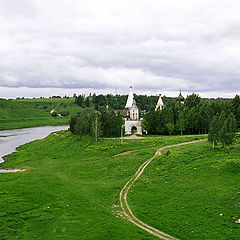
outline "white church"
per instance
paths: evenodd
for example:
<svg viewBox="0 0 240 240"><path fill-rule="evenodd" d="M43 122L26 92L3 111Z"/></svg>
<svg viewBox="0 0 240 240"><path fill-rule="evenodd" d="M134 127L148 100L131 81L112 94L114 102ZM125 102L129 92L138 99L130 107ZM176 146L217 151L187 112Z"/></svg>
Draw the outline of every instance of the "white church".
<svg viewBox="0 0 240 240"><path fill-rule="evenodd" d="M125 107L126 111L125 122L125 134L131 134L135 131L136 134L142 135L143 131L141 124L141 120L143 119L140 119L139 110L136 104L136 101L135 101L132 89L132 86L130 86L130 90L129 93ZM164 108L164 104L160 93L159 98L159 99L155 108L155 111L159 110L157 109L163 110Z"/></svg>

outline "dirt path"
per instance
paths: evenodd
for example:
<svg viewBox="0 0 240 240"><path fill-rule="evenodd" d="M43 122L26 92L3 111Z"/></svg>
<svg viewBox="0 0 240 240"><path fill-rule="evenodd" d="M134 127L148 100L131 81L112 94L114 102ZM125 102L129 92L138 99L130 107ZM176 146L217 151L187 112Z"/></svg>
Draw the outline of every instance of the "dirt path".
<svg viewBox="0 0 240 240"><path fill-rule="evenodd" d="M145 137L142 137L135 134L131 134L133 135L123 137L111 138L105 138L103 139L107 140L111 139L109 140L114 139L112 140L120 139L124 139L122 140L127 139L127 140L130 139L145 139Z"/></svg>
<svg viewBox="0 0 240 240"><path fill-rule="evenodd" d="M159 230L148 225L137 218L133 213L130 207L129 206L127 199L127 195L129 190L137 179L141 176L146 168L156 156L161 155L161 151L165 149L180 146L197 143L199 142L206 141L206 139L203 139L199 140L188 142L165 146L157 150L157 151L153 157L147 160L139 167L137 171L125 185L121 190L119 200L120 198L120 203L122 211L122 215L120 215L135 225L153 235L161 239L168 240L176 240L178 239L165 233Z"/></svg>

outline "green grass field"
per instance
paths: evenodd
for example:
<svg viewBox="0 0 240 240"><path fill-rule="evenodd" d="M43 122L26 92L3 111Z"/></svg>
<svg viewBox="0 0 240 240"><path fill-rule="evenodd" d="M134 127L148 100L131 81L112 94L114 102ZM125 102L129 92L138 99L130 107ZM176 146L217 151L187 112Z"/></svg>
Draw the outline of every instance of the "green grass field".
<svg viewBox="0 0 240 240"><path fill-rule="evenodd" d="M240 226L234 222L240 218L240 144L236 143L233 150L229 153L225 149L219 148L213 152L208 142L201 143L169 149L171 154L167 156L163 154L159 157L155 159L132 189L132 191L129 195L129 204L133 207L133 211L139 219L145 219L145 222L153 226L181 239L239 239L240 235Z"/></svg>
<svg viewBox="0 0 240 240"><path fill-rule="evenodd" d="M48 138L30 143L20 147L17 152L6 157L6 161L0 167L11 168L25 168L27 172L0 174L0 239L128 239L157 239L123 219L116 214L119 209L119 194L122 187L144 161L152 157L158 147L203 138L194 136L173 136L150 138L146 138L139 140L124 140L122 146L119 140L101 140L97 143L87 138L80 139L66 131L51 134ZM239 206L240 198L239 172L226 162L231 158L239 159L239 147L237 143L229 156L221 149L213 151L208 143L197 144L170 149L171 154L167 156L163 154L152 162L141 177L129 192L129 203L135 214L143 221L181 239L237 239L240 234L238 224L234 223L240 216ZM126 155L116 156L116 154L130 150L137 150Z"/></svg>
<svg viewBox="0 0 240 240"><path fill-rule="evenodd" d="M63 98L60 99L56 98L51 99L32 99L10 100L0 99L0 130L13 129L20 128L41 126L52 125L63 125L69 123L70 116L81 110L79 106L75 104L73 98L69 99ZM58 113L67 112L70 114L65 117L52 117L50 113L54 108Z"/></svg>

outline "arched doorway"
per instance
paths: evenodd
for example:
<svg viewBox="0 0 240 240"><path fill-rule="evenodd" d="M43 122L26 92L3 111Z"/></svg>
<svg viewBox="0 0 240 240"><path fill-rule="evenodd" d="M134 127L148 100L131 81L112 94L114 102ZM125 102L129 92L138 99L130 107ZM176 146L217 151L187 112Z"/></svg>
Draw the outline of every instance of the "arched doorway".
<svg viewBox="0 0 240 240"><path fill-rule="evenodd" d="M132 126L131 129L131 134L136 134L137 133L137 129L136 126Z"/></svg>

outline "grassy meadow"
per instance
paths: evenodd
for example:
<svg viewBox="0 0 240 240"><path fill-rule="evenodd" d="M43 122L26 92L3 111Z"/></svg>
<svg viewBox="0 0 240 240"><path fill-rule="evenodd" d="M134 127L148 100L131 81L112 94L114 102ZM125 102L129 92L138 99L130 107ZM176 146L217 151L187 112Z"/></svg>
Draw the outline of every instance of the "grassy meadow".
<svg viewBox="0 0 240 240"><path fill-rule="evenodd" d="M79 106L75 104L73 98L68 99L66 98L55 98L43 99L37 98L35 99L28 99L10 100L0 99L0 130L12 129L30 127L53 125L53 126L60 125L68 124L69 122L70 116L82 109ZM70 114L65 117L52 117L50 113L53 109L60 113L68 112Z"/></svg>
<svg viewBox="0 0 240 240"><path fill-rule="evenodd" d="M219 147L214 151L211 148L210 144L206 142L173 148L164 151L162 155L158 157L153 161L133 187L129 195L129 204L136 216L157 229L160 229L180 239L239 239L240 233L240 225L234 222L240 218L240 138L237 138L234 146L229 154L226 149ZM166 155L166 151L170 151L170 155Z"/></svg>
<svg viewBox="0 0 240 240"><path fill-rule="evenodd" d="M119 210L119 192L129 178L133 175L141 163L153 156L157 148L161 146L202 138L188 135L184 137L176 136L149 138L138 140L123 140L123 144L118 140L102 140L95 142L88 138L80 138L67 131L54 133L44 139L35 141L19 147L18 151L6 157L6 161L0 166L6 168L23 168L28 170L24 172L0 174L0 239L6 240L15 239L84 239L155 239L154 237L116 215ZM133 201L131 196L131 205L133 209L141 203L141 197ZM126 155L115 156L117 154L129 150L137 150ZM146 185L139 190L144 192ZM159 217L156 211L155 219Z"/></svg>

